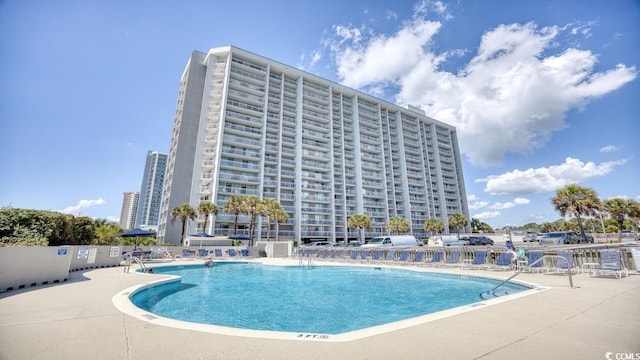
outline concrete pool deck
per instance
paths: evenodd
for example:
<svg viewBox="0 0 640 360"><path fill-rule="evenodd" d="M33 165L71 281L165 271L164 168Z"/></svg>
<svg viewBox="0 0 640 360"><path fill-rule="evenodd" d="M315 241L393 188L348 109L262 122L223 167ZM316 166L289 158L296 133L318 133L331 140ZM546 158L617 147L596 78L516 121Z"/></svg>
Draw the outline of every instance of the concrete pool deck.
<svg viewBox="0 0 640 360"><path fill-rule="evenodd" d="M567 276L521 273L517 279L552 288L532 295L383 334L346 342L282 340L240 337L164 327L123 314L112 304L112 297L127 288L164 276L124 272L122 267L73 272L68 282L0 293L0 359L316 359L530 359L551 358L574 359L605 359L608 352L613 360L616 354L640 353L640 276L634 275L622 279L592 278L587 274L574 275L574 288L570 288ZM506 278L514 272L448 269L448 272Z"/></svg>

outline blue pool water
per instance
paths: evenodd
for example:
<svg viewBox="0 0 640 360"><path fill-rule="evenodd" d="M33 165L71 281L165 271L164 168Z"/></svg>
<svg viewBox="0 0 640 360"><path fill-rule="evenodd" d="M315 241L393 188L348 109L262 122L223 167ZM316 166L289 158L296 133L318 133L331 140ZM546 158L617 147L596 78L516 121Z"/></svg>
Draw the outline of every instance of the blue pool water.
<svg viewBox="0 0 640 360"><path fill-rule="evenodd" d="M216 263L211 268L202 266L155 268L155 272L181 275L182 281L157 286L139 291L132 296L132 302L142 309L161 316L185 321L239 328L259 330L337 334L410 318L480 301L479 294L496 286L499 281L484 278L417 272L408 270L365 267L315 267L311 269L295 267L263 266L259 264L233 263ZM526 286L510 283L500 288L511 292L526 290Z"/></svg>

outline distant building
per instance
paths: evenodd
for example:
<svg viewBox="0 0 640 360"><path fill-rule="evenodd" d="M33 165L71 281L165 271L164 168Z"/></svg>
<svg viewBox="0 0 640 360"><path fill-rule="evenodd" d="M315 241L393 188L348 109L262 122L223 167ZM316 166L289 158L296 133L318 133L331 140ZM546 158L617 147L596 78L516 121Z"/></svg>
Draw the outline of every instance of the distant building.
<svg viewBox="0 0 640 360"><path fill-rule="evenodd" d="M348 227L348 219L355 214L366 214L372 221L372 227L364 231L365 238L387 234L386 224L391 217L397 216L410 221L411 232L418 237L429 236L423 229L426 219L438 218L447 226L449 214L458 213L469 216L461 160L455 127L428 117L420 108L406 108L235 47L212 48L208 53L193 51L181 78L168 160L158 234L159 242L180 243L181 223L171 219L172 209L186 202L196 209L201 201L211 201L220 208L220 213L207 222L207 229L202 229L204 217L188 222L187 234L201 230L218 235L234 233L234 214L223 214L222 209L232 195L277 199L289 216L289 222L280 225L280 239L301 241L358 239L358 230ZM264 218L259 217L253 239L266 239L267 226ZM241 214L238 220L238 233L247 233L249 218ZM270 238L274 239L275 231L272 223Z"/></svg>
<svg viewBox="0 0 640 360"><path fill-rule="evenodd" d="M157 230L163 191L167 160L168 154L153 151L149 151L147 155L145 167L143 175L135 223L135 228L152 229Z"/></svg>
<svg viewBox="0 0 640 360"><path fill-rule="evenodd" d="M133 229L136 221L136 216L140 192L123 192L123 203L119 223L120 227L126 230Z"/></svg>

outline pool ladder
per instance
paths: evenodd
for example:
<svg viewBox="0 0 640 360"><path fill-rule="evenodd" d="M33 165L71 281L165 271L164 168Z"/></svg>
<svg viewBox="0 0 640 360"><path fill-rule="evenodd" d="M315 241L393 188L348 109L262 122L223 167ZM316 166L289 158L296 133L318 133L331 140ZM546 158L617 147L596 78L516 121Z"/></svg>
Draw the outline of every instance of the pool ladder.
<svg viewBox="0 0 640 360"><path fill-rule="evenodd" d="M561 259L563 261L567 263L567 271L569 279L569 284L571 288L574 288L571 269L571 264L569 264L567 259L561 256L555 255L544 255L534 262L528 265L530 267L537 264L541 262L546 258L555 258L556 262ZM492 289L479 294L480 298L485 299L485 295L492 295L495 297L496 290L507 283L521 273L522 271L521 269L514 271L516 272L498 285Z"/></svg>
<svg viewBox="0 0 640 360"><path fill-rule="evenodd" d="M300 257L299 260L299 266L305 269L312 269L314 265L313 263L313 259L311 257L307 257L306 260L306 265L305 263L305 259L304 257Z"/></svg>
<svg viewBox="0 0 640 360"><path fill-rule="evenodd" d="M145 272L146 268L146 267L138 257L133 256L129 256L126 261L125 264L124 272L128 273L129 272L132 260L139 265L141 269Z"/></svg>

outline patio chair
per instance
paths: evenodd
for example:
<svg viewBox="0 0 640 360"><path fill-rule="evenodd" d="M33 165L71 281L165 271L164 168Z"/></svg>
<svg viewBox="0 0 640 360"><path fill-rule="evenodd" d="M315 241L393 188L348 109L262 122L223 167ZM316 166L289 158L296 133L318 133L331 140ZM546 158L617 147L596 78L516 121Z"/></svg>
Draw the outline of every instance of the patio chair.
<svg viewBox="0 0 640 360"><path fill-rule="evenodd" d="M396 250L394 249L389 249L386 254L384 261L385 262L393 262L395 258Z"/></svg>
<svg viewBox="0 0 640 360"><path fill-rule="evenodd" d="M403 250L400 255L397 261L403 263L408 261L410 253L410 250Z"/></svg>
<svg viewBox="0 0 640 360"><path fill-rule="evenodd" d="M382 260L383 259L384 251L380 249L375 249L372 256L370 259L370 262L378 262Z"/></svg>
<svg viewBox="0 0 640 360"><path fill-rule="evenodd" d="M444 265L450 267L460 266L461 264L461 252L458 250L452 250L454 251L449 251L446 257L446 261L445 261ZM437 266L439 262L436 262L432 260ZM437 253L433 255L435 259L436 255Z"/></svg>
<svg viewBox="0 0 640 360"><path fill-rule="evenodd" d="M433 254L431 258L426 261L426 265L433 266L438 266L442 264L442 260L444 259L444 252L440 250L436 250Z"/></svg>
<svg viewBox="0 0 640 360"><path fill-rule="evenodd" d="M348 254L349 256L349 251L348 249L344 249L344 250L339 251L336 257L335 258L336 260L341 261L347 260L349 259Z"/></svg>
<svg viewBox="0 0 640 360"><path fill-rule="evenodd" d="M425 251L416 251L413 261L413 263L421 264L424 262L425 256Z"/></svg>
<svg viewBox="0 0 640 360"><path fill-rule="evenodd" d="M577 272L577 268L574 267L574 259L573 252L569 251L558 251L556 260L555 265L548 268L548 272L551 273L562 274L570 272Z"/></svg>
<svg viewBox="0 0 640 360"><path fill-rule="evenodd" d="M543 250L532 250L528 252L527 259L527 265L523 266L521 270L528 272L540 272L544 270L544 265L542 260L541 260L544 254Z"/></svg>
<svg viewBox="0 0 640 360"><path fill-rule="evenodd" d="M366 262L368 259L370 251L369 249L360 249L360 256L359 260L362 262Z"/></svg>
<svg viewBox="0 0 640 360"><path fill-rule="evenodd" d="M600 250L600 269L594 269L591 276L613 276L618 279L629 275L628 270L624 265L622 258L621 252L616 250Z"/></svg>
<svg viewBox="0 0 640 360"><path fill-rule="evenodd" d="M207 249L205 249L201 248L197 250L197 258L202 259L202 258L206 258L209 254Z"/></svg>
<svg viewBox="0 0 640 360"><path fill-rule="evenodd" d="M194 256L194 251L190 250L192 249L185 248L183 249L182 250L182 254L181 258L184 260L193 260Z"/></svg>
<svg viewBox="0 0 640 360"><path fill-rule="evenodd" d="M471 269L483 269L488 267L489 265L487 262L487 257L488 253L487 250L475 250L474 254L474 258L470 261L464 262L463 260L463 268L466 268L467 266Z"/></svg>
<svg viewBox="0 0 640 360"><path fill-rule="evenodd" d="M510 270L512 267L513 261L512 263L513 257L513 255L509 252L503 252L499 254L495 264L490 264L487 268L487 269L492 270L496 270L503 271Z"/></svg>

